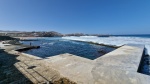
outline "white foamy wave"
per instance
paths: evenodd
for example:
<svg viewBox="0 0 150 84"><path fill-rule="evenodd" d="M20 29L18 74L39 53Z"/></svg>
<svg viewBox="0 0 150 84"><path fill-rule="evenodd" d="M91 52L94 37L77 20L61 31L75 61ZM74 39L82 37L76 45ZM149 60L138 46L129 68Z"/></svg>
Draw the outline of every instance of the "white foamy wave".
<svg viewBox="0 0 150 84"><path fill-rule="evenodd" d="M76 40L83 41L91 42L103 44L111 45L120 46L126 44L141 44L145 45L146 50L146 54L150 55L150 38L146 38L134 37L91 37L89 38L88 36L84 37L78 37L72 36L74 37L61 37L64 39Z"/></svg>
<svg viewBox="0 0 150 84"><path fill-rule="evenodd" d="M55 42L52 42L48 43L42 43L42 45L53 45L54 43Z"/></svg>
<svg viewBox="0 0 150 84"><path fill-rule="evenodd" d="M42 43L42 45L45 45L49 43L47 43Z"/></svg>
<svg viewBox="0 0 150 84"><path fill-rule="evenodd" d="M3 45L1 41L0 44L0 48L3 48L4 47L4 43Z"/></svg>
<svg viewBox="0 0 150 84"><path fill-rule="evenodd" d="M52 45L55 43L53 42L47 44Z"/></svg>
<svg viewBox="0 0 150 84"><path fill-rule="evenodd" d="M84 37L89 38L98 37L96 36L81 36L79 37Z"/></svg>

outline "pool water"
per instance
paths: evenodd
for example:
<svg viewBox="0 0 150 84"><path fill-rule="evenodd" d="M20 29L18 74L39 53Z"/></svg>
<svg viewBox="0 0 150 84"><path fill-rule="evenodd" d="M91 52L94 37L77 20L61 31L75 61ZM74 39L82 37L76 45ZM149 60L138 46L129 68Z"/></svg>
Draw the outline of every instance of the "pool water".
<svg viewBox="0 0 150 84"><path fill-rule="evenodd" d="M33 49L26 51L23 52L25 53L41 57L43 58L52 56L61 54L68 53L82 57L90 59L92 59L92 60L97 58L105 54L114 50L115 48L104 46L99 45L91 44L84 42L79 42L70 40L66 40L61 38L50 38L46 39L39 39L38 41L22 41L23 45L24 44L30 45L30 42L31 42L32 45L38 45L41 47L38 49Z"/></svg>

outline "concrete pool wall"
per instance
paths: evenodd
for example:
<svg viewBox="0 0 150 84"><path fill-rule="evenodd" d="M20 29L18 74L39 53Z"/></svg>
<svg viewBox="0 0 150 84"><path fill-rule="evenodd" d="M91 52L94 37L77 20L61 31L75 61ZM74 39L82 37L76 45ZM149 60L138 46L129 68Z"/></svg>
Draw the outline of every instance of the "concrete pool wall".
<svg viewBox="0 0 150 84"><path fill-rule="evenodd" d="M55 71L60 74L60 77L64 77L78 84L149 84L150 82L150 76L136 72L138 71L142 56L143 56L144 46L145 45L125 45L121 47L96 59L94 60L92 60L81 57L67 53L54 56L48 57L44 59L34 56L23 53L21 54L28 57L32 57L32 58L37 60L40 59L39 61L44 65L49 66L47 67L54 69L53 72ZM32 64L36 65L36 63L32 63L28 62L29 64L27 65L32 66ZM31 80L34 80L34 78L31 78L31 76L24 74L25 75L28 77L29 76ZM22 73L27 73L24 71L22 71ZM43 81L42 78L41 81ZM50 78L49 81L51 81Z"/></svg>
<svg viewBox="0 0 150 84"><path fill-rule="evenodd" d="M105 55L100 58L99 57L96 61L96 64L92 71L92 72L94 76L94 80L95 78L98 83L107 84L111 84L109 83L116 84L148 84L150 81L150 76L136 72L138 71L142 56L143 56L144 46L145 45L126 45L122 47L121 47L118 49Z"/></svg>

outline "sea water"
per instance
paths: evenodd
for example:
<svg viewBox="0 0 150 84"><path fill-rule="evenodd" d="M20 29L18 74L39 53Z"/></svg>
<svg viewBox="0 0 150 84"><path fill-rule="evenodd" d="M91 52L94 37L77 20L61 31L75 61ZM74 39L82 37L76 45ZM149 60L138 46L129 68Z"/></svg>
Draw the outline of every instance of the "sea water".
<svg viewBox="0 0 150 84"><path fill-rule="evenodd" d="M104 46L99 45L91 44L84 42L80 42L69 40L68 40L61 38L56 38L50 37L52 38L44 38L40 39L37 41L23 41L23 45L24 44L30 45L31 42L31 45L38 45L41 47L38 49L34 49L26 51L23 51L26 53L41 57L43 58L57 55L61 54L68 53L82 57L90 59L92 59L92 60L97 58L115 49L115 48Z"/></svg>

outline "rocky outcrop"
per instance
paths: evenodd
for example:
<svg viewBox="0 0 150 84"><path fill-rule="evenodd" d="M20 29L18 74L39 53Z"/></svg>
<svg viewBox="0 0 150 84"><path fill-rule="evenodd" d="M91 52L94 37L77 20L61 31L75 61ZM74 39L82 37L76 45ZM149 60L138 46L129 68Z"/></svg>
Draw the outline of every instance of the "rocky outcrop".
<svg viewBox="0 0 150 84"><path fill-rule="evenodd" d="M0 36L0 41L9 40L18 40L15 38L13 38L9 36Z"/></svg>
<svg viewBox="0 0 150 84"><path fill-rule="evenodd" d="M28 79L19 71L17 69L14 65L14 63L18 62L19 61L15 58L18 56L10 54L9 54L6 52L2 50L0 50L0 84L32 84L32 81L31 83L29 79Z"/></svg>

